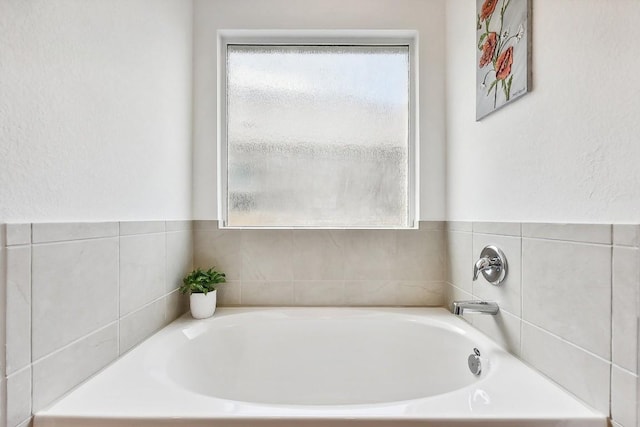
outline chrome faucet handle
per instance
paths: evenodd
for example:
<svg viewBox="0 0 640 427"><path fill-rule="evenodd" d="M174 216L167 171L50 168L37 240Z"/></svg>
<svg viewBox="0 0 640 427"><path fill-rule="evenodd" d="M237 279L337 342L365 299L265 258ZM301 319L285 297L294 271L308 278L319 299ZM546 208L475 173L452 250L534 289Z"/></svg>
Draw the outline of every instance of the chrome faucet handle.
<svg viewBox="0 0 640 427"><path fill-rule="evenodd" d="M490 245L481 250L480 259L474 264L473 281L478 280L480 272L488 282L494 285L499 285L506 277L508 267L506 257L500 249L494 246Z"/></svg>
<svg viewBox="0 0 640 427"><path fill-rule="evenodd" d="M478 279L480 272L492 267L492 262L490 258L485 256L481 258L475 263L474 268L473 277L473 281L476 281Z"/></svg>

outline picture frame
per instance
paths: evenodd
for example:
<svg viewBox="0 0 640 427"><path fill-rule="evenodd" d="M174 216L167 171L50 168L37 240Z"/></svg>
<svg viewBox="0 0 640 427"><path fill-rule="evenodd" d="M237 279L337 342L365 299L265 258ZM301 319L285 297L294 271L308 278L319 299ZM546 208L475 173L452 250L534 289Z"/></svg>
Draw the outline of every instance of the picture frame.
<svg viewBox="0 0 640 427"><path fill-rule="evenodd" d="M528 93L531 88L531 44L530 30L531 4L530 0L476 0L477 11L476 18L476 122Z"/></svg>

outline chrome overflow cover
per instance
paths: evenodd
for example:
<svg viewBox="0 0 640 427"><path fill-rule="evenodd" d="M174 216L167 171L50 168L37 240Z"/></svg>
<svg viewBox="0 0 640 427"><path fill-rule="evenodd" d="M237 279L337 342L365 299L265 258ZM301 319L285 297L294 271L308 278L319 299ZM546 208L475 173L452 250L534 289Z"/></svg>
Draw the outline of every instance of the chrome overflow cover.
<svg viewBox="0 0 640 427"><path fill-rule="evenodd" d="M470 370L472 374L478 376L481 374L482 370L480 355L480 351L476 348L473 349L474 353L474 354L469 355L468 360L468 365Z"/></svg>

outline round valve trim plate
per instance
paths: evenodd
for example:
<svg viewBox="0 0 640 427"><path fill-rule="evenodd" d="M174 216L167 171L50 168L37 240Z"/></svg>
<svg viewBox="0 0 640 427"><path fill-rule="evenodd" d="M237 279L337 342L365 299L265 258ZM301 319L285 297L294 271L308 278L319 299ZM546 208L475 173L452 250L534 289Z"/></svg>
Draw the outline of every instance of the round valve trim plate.
<svg viewBox="0 0 640 427"><path fill-rule="evenodd" d="M508 266L505 254L497 247L492 245L488 245L481 250L480 258L487 257L491 260L493 265L489 268L486 269L481 272L484 278L493 285L499 285L506 278Z"/></svg>

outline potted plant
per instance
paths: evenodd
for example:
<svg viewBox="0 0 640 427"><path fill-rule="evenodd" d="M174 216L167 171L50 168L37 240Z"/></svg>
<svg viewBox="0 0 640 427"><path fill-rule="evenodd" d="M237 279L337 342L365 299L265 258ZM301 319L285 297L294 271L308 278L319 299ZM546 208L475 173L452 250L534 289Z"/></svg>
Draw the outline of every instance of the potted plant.
<svg viewBox="0 0 640 427"><path fill-rule="evenodd" d="M193 317L197 319L204 319L212 316L215 311L216 305L216 289L218 284L226 282L226 277L224 273L218 271L213 267L205 271L198 268L184 277L183 282L179 289L181 293L190 295L190 310Z"/></svg>

